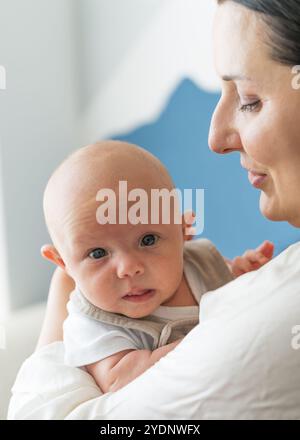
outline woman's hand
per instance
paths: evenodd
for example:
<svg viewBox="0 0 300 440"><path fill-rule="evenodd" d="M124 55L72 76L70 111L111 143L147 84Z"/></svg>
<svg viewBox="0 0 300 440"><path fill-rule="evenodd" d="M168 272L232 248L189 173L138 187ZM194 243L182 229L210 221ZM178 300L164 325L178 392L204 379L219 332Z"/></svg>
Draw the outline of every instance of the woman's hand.
<svg viewBox="0 0 300 440"><path fill-rule="evenodd" d="M232 260L225 259L234 277L237 277L248 272L253 271L258 269L271 260L273 256L274 248L274 244L269 241L264 241L259 247L254 250L248 250L241 256L236 257Z"/></svg>
<svg viewBox="0 0 300 440"><path fill-rule="evenodd" d="M67 311L66 307L70 294L75 289L75 284L72 278L63 270L59 267L57 267L54 272L52 278L49 291L46 312L42 328L36 349L40 348L41 346L49 344L56 341L61 341L63 338L63 323L67 316Z"/></svg>

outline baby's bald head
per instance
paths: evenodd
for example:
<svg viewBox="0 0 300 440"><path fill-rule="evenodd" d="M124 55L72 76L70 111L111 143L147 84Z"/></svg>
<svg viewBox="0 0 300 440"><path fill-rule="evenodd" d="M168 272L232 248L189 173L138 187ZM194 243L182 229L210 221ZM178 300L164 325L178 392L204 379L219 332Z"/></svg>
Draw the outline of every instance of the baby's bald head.
<svg viewBox="0 0 300 440"><path fill-rule="evenodd" d="M77 212L81 211L82 216L88 215L88 210L94 202L96 210L96 193L103 188L110 188L116 192L120 181L127 181L129 190L135 188L142 188L148 192L153 188L165 188L171 191L175 187L166 168L155 156L142 148L128 143L117 141L102 141L79 149L66 158L58 167L51 176L47 184L44 194L43 205L45 218L49 233L56 248L61 253L67 225L75 228Z"/></svg>

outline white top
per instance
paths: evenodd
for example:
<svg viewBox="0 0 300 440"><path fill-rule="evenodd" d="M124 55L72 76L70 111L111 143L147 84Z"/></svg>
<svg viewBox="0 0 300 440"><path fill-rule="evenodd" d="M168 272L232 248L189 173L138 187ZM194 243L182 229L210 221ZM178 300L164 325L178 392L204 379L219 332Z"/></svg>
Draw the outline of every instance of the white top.
<svg viewBox="0 0 300 440"><path fill-rule="evenodd" d="M101 360L118 352L129 349L145 349L152 350L153 342L153 338L145 332L133 329L119 327L112 324L105 323L79 312L72 302L72 294L67 305L68 312L69 314L63 325L65 350L65 361L67 365L79 367L87 365ZM193 306L173 307L165 306L159 306L151 315L171 321L189 318L198 318L199 314L199 306ZM194 266L184 259L184 271L188 284L198 302L204 289L203 284Z"/></svg>
<svg viewBox="0 0 300 440"><path fill-rule="evenodd" d="M126 419L157 420L253 419L258 420L267 419L280 420L299 419L300 411L300 242L287 249L259 270L247 274L216 290L203 295L200 304L200 323L183 340L177 347L139 377L117 392L102 394L91 376L81 369L68 366L64 363L64 345L60 341L40 348L23 363L13 388L8 419L122 420Z"/></svg>

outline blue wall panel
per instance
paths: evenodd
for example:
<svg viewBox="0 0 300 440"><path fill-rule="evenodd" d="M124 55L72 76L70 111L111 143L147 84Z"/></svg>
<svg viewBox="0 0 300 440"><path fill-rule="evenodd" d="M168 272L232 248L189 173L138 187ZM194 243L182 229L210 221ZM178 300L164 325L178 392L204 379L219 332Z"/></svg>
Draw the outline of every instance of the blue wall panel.
<svg viewBox="0 0 300 440"><path fill-rule="evenodd" d="M122 133L113 137L138 144L152 152L167 166L178 188L205 188L205 228L202 235L212 240L218 247L222 253L230 258L243 253L246 249L258 246L264 239L274 241L276 254L292 243L300 239L300 231L284 222L277 223L268 221L259 212L259 191L253 188L248 180L246 171L241 168L238 153L221 156L211 152L208 147L207 140L211 116L219 98L218 94L208 93L200 89L190 80L183 80L173 94L159 118L151 124L143 126L130 133Z"/></svg>

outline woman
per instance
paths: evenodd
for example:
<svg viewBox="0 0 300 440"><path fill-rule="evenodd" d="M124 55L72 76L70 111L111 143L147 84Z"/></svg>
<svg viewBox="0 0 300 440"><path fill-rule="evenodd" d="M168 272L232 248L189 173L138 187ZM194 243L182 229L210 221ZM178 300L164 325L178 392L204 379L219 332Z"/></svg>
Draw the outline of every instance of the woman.
<svg viewBox="0 0 300 440"><path fill-rule="evenodd" d="M260 207L262 214L271 220L280 221L287 221L296 227L300 227L300 198L298 197L300 160L300 132L299 127L300 89L296 88L293 79L292 68L300 63L300 1L260 0L229 1L219 0L220 6L217 11L215 31L215 49L216 69L222 80L222 97L215 111L212 121L209 141L211 149L218 153L240 152L241 164L249 173L250 183L261 190ZM252 10L266 13L256 15ZM247 5L249 9L243 8L239 5Z"/></svg>
<svg viewBox="0 0 300 440"><path fill-rule="evenodd" d="M201 303L200 325L171 353L164 360L119 392L101 397L101 408L96 392L77 397L74 393L83 383L74 381L73 393L66 397L65 387L56 396L71 402L62 410L52 405L54 398L45 393L43 404L28 395L26 403L22 401L22 373L16 387L10 410L10 417L120 418L298 418L300 413L300 354L290 343L300 309L300 270L296 261L300 256L300 242L292 247L256 274L252 273L214 292L207 293ZM287 221L296 227L300 227L300 132L299 125L300 91L295 80L297 70L291 68L300 63L300 3L295 0L219 0L214 27L215 67L222 80L222 96L213 115L209 138L210 149L221 154L239 151L242 165L248 172L250 183L260 191L260 209L263 215L272 221ZM66 303L74 283L59 268L54 274L50 289L47 314L38 344L38 348L62 339L62 323L66 316ZM35 364L34 359L27 361L26 371L32 369L38 376L41 363ZM54 354L55 369L60 363L59 354ZM60 365L62 375L70 374L64 366ZM195 338L199 344L195 351ZM151 399L144 398L151 392ZM29 402L30 410L25 409Z"/></svg>

